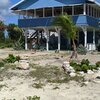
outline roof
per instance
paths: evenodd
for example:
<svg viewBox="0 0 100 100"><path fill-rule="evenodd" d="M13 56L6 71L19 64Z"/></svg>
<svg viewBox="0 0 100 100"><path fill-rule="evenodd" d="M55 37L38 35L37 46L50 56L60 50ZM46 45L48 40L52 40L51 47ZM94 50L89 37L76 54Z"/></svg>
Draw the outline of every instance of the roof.
<svg viewBox="0 0 100 100"><path fill-rule="evenodd" d="M92 2L100 6L100 0L21 0L21 1L11 7L11 10L22 10L35 9L41 8L54 7L63 6L76 4L80 4L84 3L88 1Z"/></svg>
<svg viewBox="0 0 100 100"><path fill-rule="evenodd" d="M55 7L68 5L77 4L85 3L87 1L85 0L23 0L21 1L15 5L11 7L11 10L20 10L25 9L23 10L28 9L35 9L49 7Z"/></svg>

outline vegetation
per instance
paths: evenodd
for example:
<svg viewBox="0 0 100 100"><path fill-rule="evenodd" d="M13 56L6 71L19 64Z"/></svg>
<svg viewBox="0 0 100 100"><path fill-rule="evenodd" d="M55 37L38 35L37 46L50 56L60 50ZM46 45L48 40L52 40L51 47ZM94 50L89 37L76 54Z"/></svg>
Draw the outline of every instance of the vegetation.
<svg viewBox="0 0 100 100"><path fill-rule="evenodd" d="M40 97L36 96L30 96L26 98L28 99L26 100L40 100Z"/></svg>
<svg viewBox="0 0 100 100"><path fill-rule="evenodd" d="M71 80L78 81L79 82L83 80L83 78L78 76L76 76L73 78L69 77L69 75L65 75L67 74L63 73L63 70L55 66L49 66L43 67L31 64L31 67L35 69L29 73L30 76L36 79L36 81L40 81L40 83L33 85L34 86L42 87L44 85L41 85L41 81L43 82L56 83L66 83L70 81Z"/></svg>
<svg viewBox="0 0 100 100"><path fill-rule="evenodd" d="M19 62L20 58L21 60L20 56L14 56L13 54L9 54L7 58L3 60L7 63L13 63L17 61Z"/></svg>
<svg viewBox="0 0 100 100"><path fill-rule="evenodd" d="M36 96L29 96L25 98L22 99L24 100L40 100L40 97L39 97L35 95ZM1 100L9 100L5 98L3 99ZM15 99L8 99L11 100L17 100Z"/></svg>
<svg viewBox="0 0 100 100"><path fill-rule="evenodd" d="M83 45L79 45L79 47L77 49L77 53L82 55L86 55L87 51L85 47Z"/></svg>
<svg viewBox="0 0 100 100"><path fill-rule="evenodd" d="M77 34L77 29L71 18L72 17L69 17L66 13L65 15L61 15L55 18L53 22L53 25L57 27L62 29L62 31L66 34L64 35L68 36L72 41L73 46L72 44L73 50L73 52L70 58L74 58L73 57L77 58L76 44L75 41L77 39L77 35L76 32Z"/></svg>
<svg viewBox="0 0 100 100"><path fill-rule="evenodd" d="M70 67L71 66L75 69L76 73L78 71L82 71L86 73L88 69L89 70L93 70L93 69L97 70L100 66L100 62L98 62L94 65L90 65L90 63L88 59L84 59L80 62L82 63L76 63L75 61L71 61L70 63Z"/></svg>

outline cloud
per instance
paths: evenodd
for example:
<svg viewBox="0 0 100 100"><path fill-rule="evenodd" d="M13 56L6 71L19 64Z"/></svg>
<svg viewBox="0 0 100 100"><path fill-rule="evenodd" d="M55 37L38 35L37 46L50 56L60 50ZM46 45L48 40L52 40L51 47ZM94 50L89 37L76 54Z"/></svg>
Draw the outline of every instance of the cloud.
<svg viewBox="0 0 100 100"><path fill-rule="evenodd" d="M2 20L5 16L9 15L10 11L9 8L11 4L10 0L0 0L0 18L2 18Z"/></svg>

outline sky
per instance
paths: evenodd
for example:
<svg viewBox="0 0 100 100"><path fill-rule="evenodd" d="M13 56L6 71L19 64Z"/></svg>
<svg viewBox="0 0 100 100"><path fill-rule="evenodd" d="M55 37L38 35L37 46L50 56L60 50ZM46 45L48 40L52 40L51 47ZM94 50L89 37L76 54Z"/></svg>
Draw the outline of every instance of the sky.
<svg viewBox="0 0 100 100"><path fill-rule="evenodd" d="M5 24L13 23L18 24L18 15L14 14L11 12L10 7L20 1L21 0L0 0L0 19L2 19L3 20Z"/></svg>

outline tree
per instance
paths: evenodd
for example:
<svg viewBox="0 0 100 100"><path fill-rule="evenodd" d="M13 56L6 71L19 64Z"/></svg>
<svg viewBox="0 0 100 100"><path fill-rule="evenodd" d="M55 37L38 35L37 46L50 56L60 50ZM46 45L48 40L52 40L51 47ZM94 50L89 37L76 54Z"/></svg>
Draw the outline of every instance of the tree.
<svg viewBox="0 0 100 100"><path fill-rule="evenodd" d="M14 29L19 26L15 25L16 24L9 24L7 28L8 35L11 40L13 40L14 43L19 39L20 35L20 33Z"/></svg>
<svg viewBox="0 0 100 100"><path fill-rule="evenodd" d="M0 41L2 41L3 42L5 38L4 32L5 30L5 26L3 22L1 20L0 22Z"/></svg>
<svg viewBox="0 0 100 100"><path fill-rule="evenodd" d="M74 57L77 58L77 54L76 45L75 41L77 37L77 33L76 35L77 31L77 29L71 18L72 17L70 17L66 14L62 15L61 15L57 17L53 20L53 26L60 27L65 34L67 36L72 40L72 44L73 50L72 55L69 57L72 58Z"/></svg>
<svg viewBox="0 0 100 100"><path fill-rule="evenodd" d="M12 40L15 46L15 48L21 49L22 43L23 45L24 38L22 29L17 26L18 25L13 24L9 24L7 28L9 38Z"/></svg>

